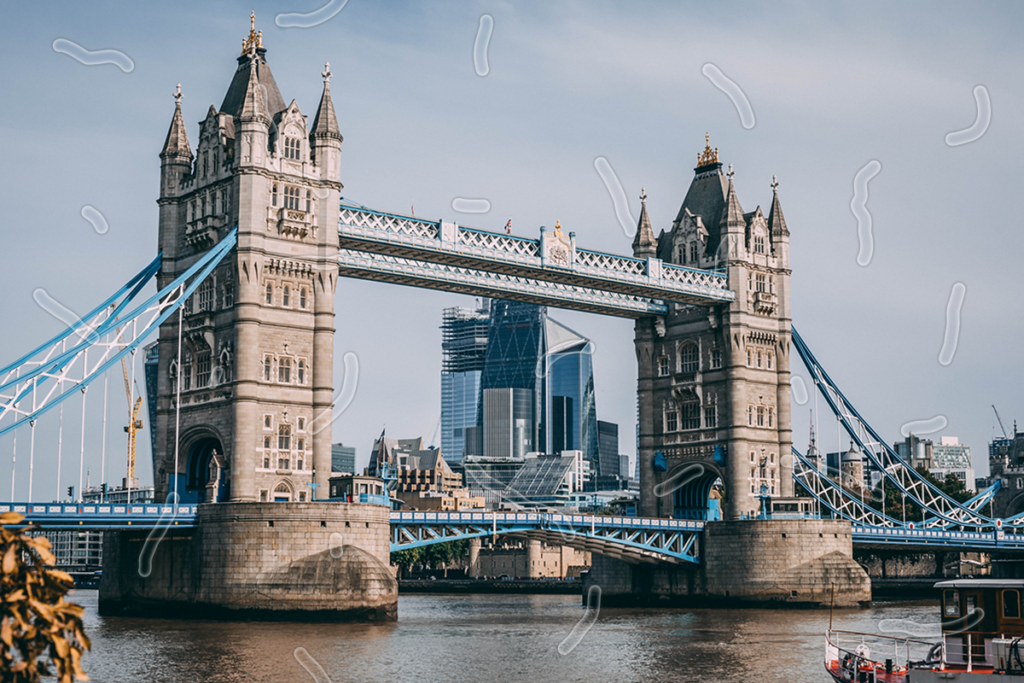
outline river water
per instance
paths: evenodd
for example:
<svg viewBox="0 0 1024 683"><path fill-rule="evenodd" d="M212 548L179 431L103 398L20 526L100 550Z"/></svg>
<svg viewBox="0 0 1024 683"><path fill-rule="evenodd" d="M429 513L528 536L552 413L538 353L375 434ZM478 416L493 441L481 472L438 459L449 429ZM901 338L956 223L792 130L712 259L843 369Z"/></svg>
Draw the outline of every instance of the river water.
<svg viewBox="0 0 1024 683"><path fill-rule="evenodd" d="M96 683L274 682L327 683L304 670L294 653L303 647L334 683L477 682L586 683L619 681L828 682L822 664L829 610L600 609L590 631L564 656L558 650L585 613L578 595L407 595L399 599L399 622L387 624L298 624L274 622L227 622L99 617L96 591L81 590L72 598L86 608L86 627L94 648L84 661L85 670ZM837 629L876 632L882 620L909 620L938 635L938 604L926 602L877 603L869 610L836 610L833 620Z"/></svg>

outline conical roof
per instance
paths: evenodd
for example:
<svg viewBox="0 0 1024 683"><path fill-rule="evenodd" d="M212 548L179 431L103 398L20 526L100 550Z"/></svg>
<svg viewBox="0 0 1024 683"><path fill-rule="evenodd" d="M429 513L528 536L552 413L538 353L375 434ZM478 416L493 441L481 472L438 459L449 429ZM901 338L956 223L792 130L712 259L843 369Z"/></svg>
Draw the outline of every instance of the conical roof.
<svg viewBox="0 0 1024 683"><path fill-rule="evenodd" d="M641 195L641 212L632 246L635 254L638 249L650 249L655 248L656 242L649 218L646 206L646 192L643 188Z"/></svg>
<svg viewBox="0 0 1024 683"><path fill-rule="evenodd" d="M181 93L179 83L175 95L175 109L165 142L160 154L161 158L172 156L186 157L191 160L193 156L187 136L186 128L183 119L180 103Z"/></svg>
<svg viewBox="0 0 1024 683"><path fill-rule="evenodd" d="M731 164L723 211L720 224L721 229L730 230L745 229L746 222L744 217L744 213L737 197L732 179Z"/></svg>
<svg viewBox="0 0 1024 683"><path fill-rule="evenodd" d="M342 139L330 92L330 81L331 75L329 63L325 63L324 80L324 87L321 99L312 126L311 135L315 137L324 137Z"/></svg>
<svg viewBox="0 0 1024 683"><path fill-rule="evenodd" d="M238 66L221 105L219 111L237 117L241 117L244 104L253 84L249 82L254 74L259 86L263 86L261 93L264 97L265 111L269 119L285 109L286 105L265 58L266 49L258 48L240 56L238 60ZM255 60L255 70L251 67Z"/></svg>
<svg viewBox="0 0 1024 683"><path fill-rule="evenodd" d="M768 219L769 230L772 236L788 236L789 232L779 202L777 189L778 185L776 177L774 175L772 184L773 192L773 200Z"/></svg>

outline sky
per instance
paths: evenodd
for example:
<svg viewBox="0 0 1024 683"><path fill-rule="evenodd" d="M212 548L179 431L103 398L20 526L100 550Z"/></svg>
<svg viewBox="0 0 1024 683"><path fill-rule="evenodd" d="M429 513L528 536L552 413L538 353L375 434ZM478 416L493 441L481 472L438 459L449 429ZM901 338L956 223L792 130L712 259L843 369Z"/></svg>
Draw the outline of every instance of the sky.
<svg viewBox="0 0 1024 683"><path fill-rule="evenodd" d="M319 99L324 61L330 61L334 102L343 136L341 167L344 197L378 209L405 212L498 231L511 216L515 234L533 236L557 220L586 248L629 254L632 236L621 228L594 159L607 158L638 215L640 187L645 187L654 231L671 228L708 132L724 163L734 165L737 194L745 211L769 209L774 174L790 233L793 323L846 395L886 440L897 441L903 424L944 415L948 425L926 437L954 435L973 447L976 470L984 474L997 405L1007 427L1024 416L1020 353L1023 236L1017 207L1024 151L1021 8L1010 3L654 3L481 1L450 3L349 1L334 17L309 28L279 28L278 14L315 12L324 2L313 2L21 3L5 7L0 33L3 157L0 167L0 231L3 247L0 359L7 363L60 331L62 324L32 300L38 287L75 312L90 310L156 255L159 158L179 82L191 143L210 104L220 106L254 10L270 64L286 103L294 99L311 121ZM334 424L334 440L356 446L360 464L385 423L390 435L439 442L441 309L474 303L471 297L344 279L337 290L335 358L354 352L360 364L356 398ZM87 395L84 457L81 445L81 400L66 402L61 479L56 481L57 428L52 414L37 427L34 500L78 482L80 460L96 484L101 467L114 484L124 475L126 404L118 374L109 383L106 465L101 447L102 399L98 387ZM597 416L620 425L620 452L634 454L636 370L632 321L553 309L552 316L594 341ZM873 248L866 264L852 204L855 175L873 160L881 167L867 184ZM127 73L114 64L88 66L53 48L56 39L127 54L134 66ZM950 297L956 282L966 287L953 362L940 364ZM950 147L946 134L971 128L979 114L973 91L981 84L991 100L991 123L975 141ZM740 87L754 113L749 127L730 98L702 72L709 63ZM485 77L478 74L473 47L483 14L493 19ZM18 431L15 498L26 496L28 434ZM0 498L9 494L13 437L0 437ZM793 405L795 445L806 447L812 401ZM459 214L451 205L459 197L489 200L487 214ZM142 433L137 476L152 481L148 434ZM80 214L86 205L100 211L110 228L102 235ZM821 447L836 450L835 427L820 415ZM334 369L339 389L344 366Z"/></svg>

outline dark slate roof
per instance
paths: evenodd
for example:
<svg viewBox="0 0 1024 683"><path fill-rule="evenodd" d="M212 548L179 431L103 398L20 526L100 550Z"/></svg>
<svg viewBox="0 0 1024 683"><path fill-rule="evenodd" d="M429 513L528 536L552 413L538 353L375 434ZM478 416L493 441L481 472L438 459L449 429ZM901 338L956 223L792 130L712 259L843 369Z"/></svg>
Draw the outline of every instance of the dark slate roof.
<svg viewBox="0 0 1024 683"><path fill-rule="evenodd" d="M321 100L316 113L311 130L311 135L318 137L333 137L340 140L342 138L338 124L330 92L329 81L325 81Z"/></svg>
<svg viewBox="0 0 1024 683"><path fill-rule="evenodd" d="M727 184L726 195L724 202L724 207L722 213L720 226L741 227L746 227L746 220L741 206L738 201L732 180L730 179Z"/></svg>
<svg viewBox="0 0 1024 683"><path fill-rule="evenodd" d="M219 111L236 117L240 116L242 107L249 84L250 70L250 54L246 53L238 58L238 66L230 84ZM258 82L266 88L264 101L267 111L271 118L287 107L265 59L265 49L258 49L256 60Z"/></svg>
<svg viewBox="0 0 1024 683"><path fill-rule="evenodd" d="M695 176L689 188L675 220L676 224L682 222L687 208L693 214L700 217L709 234L708 247L709 253L715 253L719 239L719 226L723 211L728 186L725 175L721 171L722 163L715 163L695 168Z"/></svg>
<svg viewBox="0 0 1024 683"><path fill-rule="evenodd" d="M182 156L191 159L193 156L187 136L186 129L181 112L180 101L176 101L175 109L166 139L161 152L161 157L168 156Z"/></svg>

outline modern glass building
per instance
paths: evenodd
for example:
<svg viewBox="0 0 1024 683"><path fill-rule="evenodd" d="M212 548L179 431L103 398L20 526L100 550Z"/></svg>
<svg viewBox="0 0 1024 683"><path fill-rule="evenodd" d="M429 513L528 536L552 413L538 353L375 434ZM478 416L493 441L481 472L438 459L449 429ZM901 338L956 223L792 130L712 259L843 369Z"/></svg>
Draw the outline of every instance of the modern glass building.
<svg viewBox="0 0 1024 683"><path fill-rule="evenodd" d="M332 444L332 473L344 473L355 474L356 449L352 446L346 446L342 443Z"/></svg>
<svg viewBox="0 0 1024 683"><path fill-rule="evenodd" d="M557 454L567 450L582 451L592 472L600 472L596 412L593 377L593 344L586 338L548 316L545 307L512 301L495 300L491 303L487 341L481 381L480 399L476 423L482 430L483 455L491 457L522 457L517 454L533 451ZM618 472L617 458L613 474Z"/></svg>
<svg viewBox="0 0 1024 683"><path fill-rule="evenodd" d="M477 425L479 404L481 397L481 380L488 340L489 316L489 300L485 298L479 308L452 307L443 311L442 325L441 428L441 450L449 464L461 462L464 454L466 429Z"/></svg>

